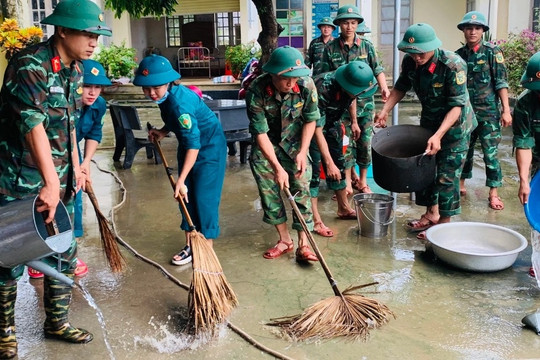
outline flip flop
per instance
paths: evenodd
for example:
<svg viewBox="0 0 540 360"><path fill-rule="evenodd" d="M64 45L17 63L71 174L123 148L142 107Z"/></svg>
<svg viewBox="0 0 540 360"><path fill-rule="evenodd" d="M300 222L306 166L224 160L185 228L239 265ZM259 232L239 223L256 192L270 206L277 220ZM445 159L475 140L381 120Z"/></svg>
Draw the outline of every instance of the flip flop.
<svg viewBox="0 0 540 360"><path fill-rule="evenodd" d="M308 246L304 245L303 245L296 250L296 261L299 262L319 261L317 257L311 250Z"/></svg>
<svg viewBox="0 0 540 360"><path fill-rule="evenodd" d="M437 223L429 219L424 215L422 215L420 219L411 220L406 223L406 226L409 231L415 232L420 231L424 231L437 224ZM424 222L427 221L427 224ZM420 225L423 224L425 225Z"/></svg>
<svg viewBox="0 0 540 360"><path fill-rule="evenodd" d="M338 218L342 220L357 220L357 216L356 211L352 210L349 213L340 215L341 214L337 214Z"/></svg>
<svg viewBox="0 0 540 360"><path fill-rule="evenodd" d="M334 234L333 230L326 226L324 223L320 222L321 223L315 223L314 225L314 229L313 231L317 234L324 237L330 237L334 236Z"/></svg>
<svg viewBox="0 0 540 360"><path fill-rule="evenodd" d="M188 263L192 261L192 251L190 247L191 246L186 245L179 253L175 255L180 257L181 258L177 260L173 257L170 262L174 265L183 265Z"/></svg>
<svg viewBox="0 0 540 360"><path fill-rule="evenodd" d="M503 210L504 208L504 204L499 196L491 196L488 198L489 206L490 208L496 210Z"/></svg>

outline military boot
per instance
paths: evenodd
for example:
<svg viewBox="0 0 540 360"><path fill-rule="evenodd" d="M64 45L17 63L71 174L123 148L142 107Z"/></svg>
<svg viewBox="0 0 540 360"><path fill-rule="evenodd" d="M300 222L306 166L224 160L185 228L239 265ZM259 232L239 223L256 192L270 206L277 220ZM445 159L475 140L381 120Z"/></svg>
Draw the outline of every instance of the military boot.
<svg viewBox="0 0 540 360"><path fill-rule="evenodd" d="M44 329L45 337L75 343L88 343L93 339L93 335L86 330L73 327L68 320L68 314L72 291L71 287L58 280L45 276L44 287L44 304L46 315L46 319L44 325ZM71 278L73 278L73 274L67 275Z"/></svg>
<svg viewBox="0 0 540 360"><path fill-rule="evenodd" d="M17 287L16 283L14 285L4 286L0 286L0 359L11 359L17 356L17 346L15 326L15 306L17 291Z"/></svg>

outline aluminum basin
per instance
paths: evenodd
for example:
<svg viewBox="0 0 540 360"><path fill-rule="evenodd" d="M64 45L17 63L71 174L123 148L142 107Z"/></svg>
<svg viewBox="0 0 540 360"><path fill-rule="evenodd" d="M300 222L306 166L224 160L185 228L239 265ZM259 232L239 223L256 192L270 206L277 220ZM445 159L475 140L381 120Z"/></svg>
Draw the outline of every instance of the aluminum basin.
<svg viewBox="0 0 540 360"><path fill-rule="evenodd" d="M497 225L475 222L452 222L433 226L426 231L426 237L431 242L435 254L443 261L460 269L478 272L490 272L502 270L512 266L520 252L527 247L527 240L520 234L515 231Z"/></svg>

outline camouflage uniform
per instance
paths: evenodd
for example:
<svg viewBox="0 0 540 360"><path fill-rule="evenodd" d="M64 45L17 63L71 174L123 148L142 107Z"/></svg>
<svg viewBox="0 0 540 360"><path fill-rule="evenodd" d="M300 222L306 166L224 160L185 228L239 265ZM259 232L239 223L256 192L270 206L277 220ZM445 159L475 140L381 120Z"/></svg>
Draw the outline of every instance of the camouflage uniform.
<svg viewBox="0 0 540 360"><path fill-rule="evenodd" d="M357 60L366 62L371 68L376 78L383 71L383 67L379 64L374 46L370 41L356 36L352 47L347 46L340 37L328 43L323 53L322 68L322 72L334 71L341 65ZM357 98L357 116L358 122L361 132L361 136L356 142L356 154L350 145L345 156L345 164L346 168L350 168L354 166L355 159L360 169L367 169L371 163L370 148L371 134L371 123L373 118L375 106L374 103L374 97L368 98ZM343 115L346 128L346 134L351 138L350 117L349 112L345 111Z"/></svg>
<svg viewBox="0 0 540 360"><path fill-rule="evenodd" d="M246 96L247 111L250 122L249 131L255 137L259 134L267 134L273 146L277 158L289 176L289 184L291 188L291 193L296 194L295 200L307 223L309 230L313 230L313 224L310 195L308 182L311 178L311 165L300 179L295 178L296 168L295 159L301 147L301 135L304 123L317 121L320 117L317 105L318 101L316 88L311 78L307 77L300 77L291 92L282 97L272 84L271 74L263 74L255 79L248 89ZM287 221L286 209L282 200L279 187L274 180L274 174L268 161L264 156L255 140L251 148L250 163L251 170L257 183L264 213L263 221L276 226ZM293 215L293 229L302 230L301 225Z"/></svg>
<svg viewBox="0 0 540 360"><path fill-rule="evenodd" d="M3 130L0 139L0 205L5 205L10 201L38 195L42 185L42 178L32 159L24 137L37 125L43 124L52 150L52 156L60 181L61 198L69 213L73 214L73 193L75 186L71 152L76 144L72 144L70 136L82 106L82 64L74 61L69 68L64 67L56 50L52 45L52 38L47 41L25 49L11 59L5 73L4 82L1 92L0 126ZM76 242L74 237L71 246L65 253L61 254L62 262L62 272L70 274L74 272L76 261ZM12 269L0 268L0 285L4 285L20 277L25 265L19 265ZM57 256L53 255L43 260L54 267L58 265Z"/></svg>
<svg viewBox="0 0 540 360"><path fill-rule="evenodd" d="M459 187L459 179L468 148L471 132L476 127L477 123L470 101L466 85L466 64L459 56L454 53L440 49L435 49L433 58L426 64L417 68L416 63L409 54L405 54L402 63L402 70L394 88L399 91L406 92L412 87L416 93L422 105L420 126L428 129L435 133L443 122L445 116L450 109L457 106L461 107L461 114L457 121L447 132L441 140L441 150L436 154L437 170L436 179L432 185L417 194L416 201L417 205L430 206L438 204L440 215L446 217L461 213Z"/></svg>
<svg viewBox="0 0 540 360"><path fill-rule="evenodd" d="M497 91L504 88L508 88L506 67L502 53L499 47L487 42L482 42L471 49L466 45L455 51L467 62L467 85L471 102L479 125L472 133L467 157L461 177L463 180L472 178L474 147L477 139L479 139L483 151L486 170L486 187L502 187L502 175L500 163L498 159L498 146L502 138L501 131L499 103Z"/></svg>
<svg viewBox="0 0 540 360"><path fill-rule="evenodd" d="M520 94L514 107L512 127L513 133L513 147L523 149L532 149L532 159L531 178L534 176L540 166L540 141L540 104L537 91L532 91L527 89Z"/></svg>
<svg viewBox="0 0 540 360"><path fill-rule="evenodd" d="M313 73L312 71L313 76L320 75L323 71L322 64L323 52L326 45L323 41L321 36L314 39L310 42L308 50L305 57L305 65L309 67L313 67ZM329 41L329 42L333 40L332 36Z"/></svg>
<svg viewBox="0 0 540 360"><path fill-rule="evenodd" d="M321 115L320 121L317 125L323 127L323 132L329 148L329 151L333 161L341 172L341 180L337 181L327 178L326 182L330 190L343 190L346 186L344 170L345 168L345 157L342 150L343 129L341 120L343 115L347 111L353 100L347 93L345 93L335 79L335 71L321 74L321 75L314 78L318 93L318 105ZM317 197L320 180L313 177L310 186L312 197ZM324 170L326 171L326 167L323 163Z"/></svg>

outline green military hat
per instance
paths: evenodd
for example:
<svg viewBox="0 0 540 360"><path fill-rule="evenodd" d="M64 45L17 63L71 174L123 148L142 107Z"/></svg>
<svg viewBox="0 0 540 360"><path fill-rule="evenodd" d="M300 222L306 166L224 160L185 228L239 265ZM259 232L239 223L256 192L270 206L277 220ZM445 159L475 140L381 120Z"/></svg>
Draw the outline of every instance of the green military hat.
<svg viewBox="0 0 540 360"><path fill-rule="evenodd" d="M359 24L356 30L357 33L371 33L371 29L364 23L366 22L363 22Z"/></svg>
<svg viewBox="0 0 540 360"><path fill-rule="evenodd" d="M93 2L89 0L61 0L56 6L52 13L41 21L41 24L53 25L92 33L100 35L111 36L112 32L110 28L105 25L103 11Z"/></svg>
<svg viewBox="0 0 540 360"><path fill-rule="evenodd" d="M358 20L359 23L362 23L364 20L360 13L359 9L356 6L352 5L346 5L339 8L337 14L336 18L332 21L335 25L339 25L342 19L343 20L350 19L354 19Z"/></svg>
<svg viewBox="0 0 540 360"><path fill-rule="evenodd" d="M103 67L100 63L96 61L91 59L83 60L82 61L84 69L83 76L83 81L85 85L97 85L108 86L113 85L109 79L106 75L105 69Z"/></svg>
<svg viewBox="0 0 540 360"><path fill-rule="evenodd" d="M270 56L269 60L263 65L262 69L271 74L279 75L285 77L297 77L308 76L310 72L309 68L305 65L303 57L299 50L293 47L287 46L282 46L274 50Z"/></svg>
<svg viewBox="0 0 540 360"><path fill-rule="evenodd" d="M457 26L458 30L462 30L468 25L477 25L482 26L484 31L488 31L489 29L485 16L481 13L477 11L472 11L465 14L462 20Z"/></svg>
<svg viewBox="0 0 540 360"><path fill-rule="evenodd" d="M439 48L442 44L441 40L437 37L433 28L429 24L421 23L410 25L406 31L402 40L397 46L399 50L408 53L416 53L416 54L429 52Z"/></svg>
<svg viewBox="0 0 540 360"><path fill-rule="evenodd" d="M339 85L347 92L357 97L364 98L371 97L376 92L378 85L372 70L367 63L360 61L353 61L348 64L341 65L335 72L335 78Z"/></svg>
<svg viewBox="0 0 540 360"><path fill-rule="evenodd" d="M317 25L318 28L320 29L321 26L325 25L330 26L334 29L336 29L336 25L333 23L331 18L329 17L325 17L320 20L320 21Z"/></svg>
<svg viewBox="0 0 540 360"><path fill-rule="evenodd" d="M135 77L132 83L137 86L160 86L174 81L180 78L180 74L173 69L171 64L168 59L160 55L152 54L143 59L135 72Z"/></svg>
<svg viewBox="0 0 540 360"><path fill-rule="evenodd" d="M536 91L540 91L540 52L536 52L529 60L526 69L521 79L521 85L527 89Z"/></svg>

